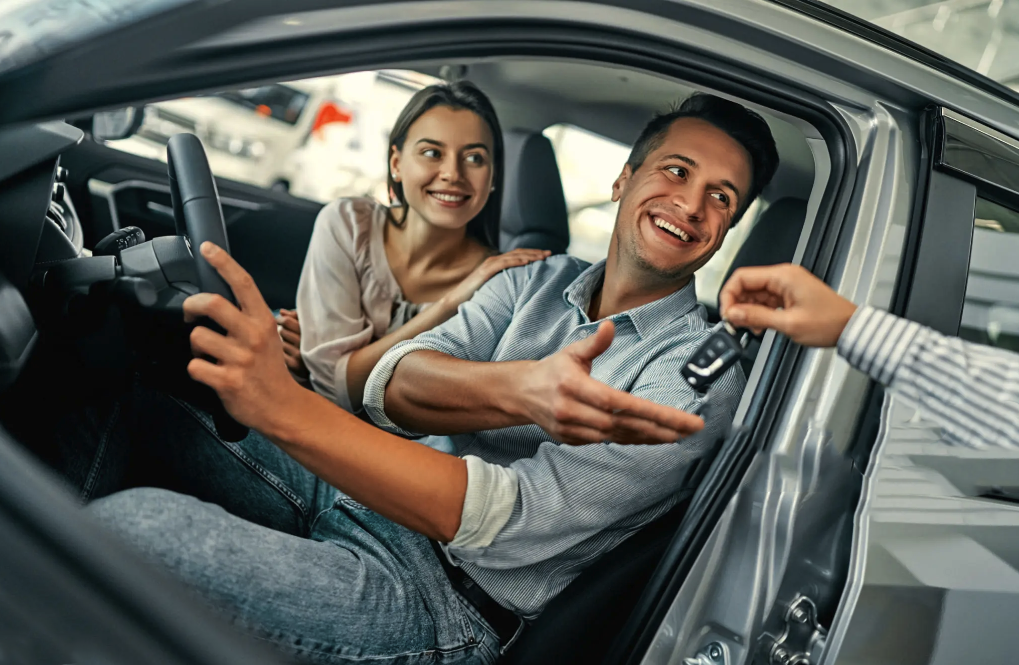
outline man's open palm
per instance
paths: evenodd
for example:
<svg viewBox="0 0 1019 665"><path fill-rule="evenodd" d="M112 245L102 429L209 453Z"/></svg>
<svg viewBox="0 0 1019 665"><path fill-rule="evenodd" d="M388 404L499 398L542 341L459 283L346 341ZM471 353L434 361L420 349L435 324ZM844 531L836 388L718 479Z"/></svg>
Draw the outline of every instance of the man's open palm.
<svg viewBox="0 0 1019 665"><path fill-rule="evenodd" d="M569 345L557 353L536 363L534 371L522 379L521 387L527 400L530 419L559 441L575 445L606 442L637 444L673 442L703 428L704 423L699 417L671 407L663 406L610 387L590 376L593 361L611 345L614 335L614 324L605 320L594 335Z"/></svg>

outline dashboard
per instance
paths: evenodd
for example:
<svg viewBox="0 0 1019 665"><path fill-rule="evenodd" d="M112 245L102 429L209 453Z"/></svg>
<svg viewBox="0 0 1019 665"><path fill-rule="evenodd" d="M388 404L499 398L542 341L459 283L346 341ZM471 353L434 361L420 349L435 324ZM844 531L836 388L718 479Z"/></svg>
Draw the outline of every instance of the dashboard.
<svg viewBox="0 0 1019 665"><path fill-rule="evenodd" d="M59 167L59 154L82 141L82 131L60 121L0 130L0 264L0 391L10 386L26 363L38 337L38 331L25 297L36 265L76 258L83 253L83 237L81 224L63 182L66 172Z"/></svg>

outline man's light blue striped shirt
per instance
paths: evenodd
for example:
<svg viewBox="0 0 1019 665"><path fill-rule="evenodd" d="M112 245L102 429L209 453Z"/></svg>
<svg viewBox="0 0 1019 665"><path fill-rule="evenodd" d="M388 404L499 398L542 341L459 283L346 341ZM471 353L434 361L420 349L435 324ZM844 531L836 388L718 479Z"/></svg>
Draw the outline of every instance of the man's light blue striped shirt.
<svg viewBox="0 0 1019 665"><path fill-rule="evenodd" d="M692 491L686 474L701 452L681 442L661 445L594 444L582 446L560 445L536 424L450 436L455 453L468 459L468 488L463 515L497 513L495 529L470 547L451 543L446 552L496 601L531 618L595 559L664 513ZM558 256L497 274L445 324L394 347L379 362L366 384L364 404L371 418L384 429L411 437L384 413L385 389L399 360L416 350L432 350L470 361L540 360L593 333L600 322L589 320L587 310L605 275L605 261L592 265L570 256ZM603 383L657 403L690 411L702 400L683 381L679 371L692 353L710 334L703 307L698 304L693 281L687 287L652 303L612 316L617 334L610 348L593 362L591 375ZM724 406L707 426L714 429L730 422L746 382L737 364L716 383L714 390ZM504 515L487 504L506 504Z"/></svg>

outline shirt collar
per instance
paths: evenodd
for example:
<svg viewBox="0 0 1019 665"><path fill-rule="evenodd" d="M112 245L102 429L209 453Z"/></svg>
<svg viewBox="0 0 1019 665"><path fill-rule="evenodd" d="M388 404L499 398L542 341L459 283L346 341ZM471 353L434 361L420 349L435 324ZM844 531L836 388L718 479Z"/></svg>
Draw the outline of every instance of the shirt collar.
<svg viewBox="0 0 1019 665"><path fill-rule="evenodd" d="M695 283L695 279L691 279L688 285L667 296L633 309L618 314L609 318L628 317L642 340L664 325L688 314L698 306ZM579 308L586 318L592 296L603 282L606 262L603 260L590 266L574 279L564 292L564 299L570 304Z"/></svg>

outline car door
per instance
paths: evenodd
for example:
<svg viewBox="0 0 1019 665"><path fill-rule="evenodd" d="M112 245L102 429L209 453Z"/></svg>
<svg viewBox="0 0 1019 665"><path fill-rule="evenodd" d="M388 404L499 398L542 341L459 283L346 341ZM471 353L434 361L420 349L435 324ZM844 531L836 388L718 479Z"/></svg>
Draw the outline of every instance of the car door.
<svg viewBox="0 0 1019 665"><path fill-rule="evenodd" d="M165 163L100 144L87 136L83 142L63 155L61 165L67 169L66 185L82 219L86 247L91 247L107 234L127 226L138 226L148 238L175 234ZM217 177L216 182L222 204L231 252L252 275L271 308L293 307L297 286L315 220L322 204L295 197L278 191Z"/></svg>
<svg viewBox="0 0 1019 665"><path fill-rule="evenodd" d="M940 427L915 405L878 390L871 419L879 426L874 447L857 462L866 470L846 591L829 640L825 663L1011 663L1019 646L1019 636L1010 626L1019 606L1019 451L996 448L977 450L955 448L943 440ZM945 334L1017 351L1019 334L1019 142L958 112L934 107L925 118L928 146L926 195L918 198L919 213L912 229L914 256L905 260L896 304L898 312ZM967 396L974 408L979 408L981 395Z"/></svg>

